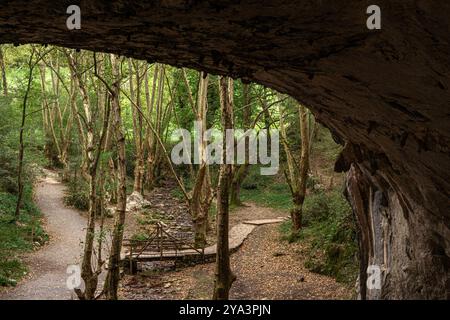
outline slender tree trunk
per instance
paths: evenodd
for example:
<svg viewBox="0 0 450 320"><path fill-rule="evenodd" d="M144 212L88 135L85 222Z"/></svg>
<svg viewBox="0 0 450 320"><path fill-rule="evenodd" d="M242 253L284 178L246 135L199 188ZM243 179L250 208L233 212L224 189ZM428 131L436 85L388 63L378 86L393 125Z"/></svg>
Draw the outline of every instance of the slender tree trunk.
<svg viewBox="0 0 450 320"><path fill-rule="evenodd" d="M6 96L8 95L8 87L6 73L6 68L4 60L3 49L0 45L0 71L1 71L3 95Z"/></svg>
<svg viewBox="0 0 450 320"><path fill-rule="evenodd" d="M195 247L200 248L204 248L206 244L206 236L208 228L208 216L210 205L212 198L210 194L206 195L204 192L203 185L205 181L205 177L207 173L207 165L203 164L198 171L196 182L190 196L189 201L189 206L192 217L194 227L194 231Z"/></svg>
<svg viewBox="0 0 450 320"><path fill-rule="evenodd" d="M164 99L165 75L166 69L164 65L160 65L160 69L157 95L156 104L155 126L157 133L159 137L163 138L163 131L164 131L162 118L163 120L164 107L163 105ZM158 143L154 143L153 150L153 155L152 170L153 180L157 179L160 175L161 167L162 156L161 151L161 147Z"/></svg>
<svg viewBox="0 0 450 320"><path fill-rule="evenodd" d="M309 144L309 134L307 112L306 108L303 105L299 105L299 110L301 141L301 153L299 167L299 182L298 190L293 199L294 206L291 211L292 223L292 232L297 233L302 227L302 220L303 206L306 194L306 184L308 176L309 164L309 153L310 149Z"/></svg>
<svg viewBox="0 0 450 320"><path fill-rule="evenodd" d="M265 127L268 131L267 132L267 151L270 155L271 151L271 137L270 132L271 120L271 116L269 108L269 104L267 100L268 95L266 87L265 89L264 87L263 92L262 99L261 99L263 111L263 116Z"/></svg>
<svg viewBox="0 0 450 320"><path fill-rule="evenodd" d="M80 92L82 100L84 115L83 120L86 131L85 134L80 123L80 130L82 137L82 141L86 144L84 148L85 154L85 162L87 169L87 176L89 184L89 200L88 223L85 237L81 276L85 284L85 289L83 293L79 288L75 290L79 298L83 300L94 300L98 282L98 277L101 272L102 265L96 265L96 269L94 269L94 245L96 226L96 219L98 215L97 209L98 199L97 191L98 185L97 177L99 162L101 155L104 150L110 114L110 110L109 106L96 106L99 107L104 107L104 118L99 141L94 141L94 137L98 136L95 132L95 119L94 114L98 114L99 108L94 112L93 107L91 104L85 77L83 77L79 69L79 60L83 57L80 55L75 55L71 52L67 54L70 69L76 86ZM79 119L81 124L81 117L77 109L73 110ZM95 74L98 76L96 63L95 64ZM96 61L94 53L94 63Z"/></svg>
<svg viewBox="0 0 450 320"><path fill-rule="evenodd" d="M120 87L120 71L118 58L111 54L111 61L114 80L112 98L111 96L114 118L114 124L117 143L118 157L118 179L119 183L117 204L115 216L115 220L108 267L108 272L105 283L104 290L107 299L112 300L117 300L117 294L120 275L120 254L122 246L125 220L126 206L126 169L125 146L125 136L122 123L120 103L119 99Z"/></svg>
<svg viewBox="0 0 450 320"><path fill-rule="evenodd" d="M226 156L229 151L226 147L226 139L223 140L223 163L220 167L217 202L217 250L215 274L215 282L213 299L218 300L227 300L229 297L229 291L236 278L232 272L230 266L229 243L229 191L231 180L231 176L232 164L226 164ZM232 81L230 78L220 77L219 82L219 86L222 114L222 123L224 138L226 135L226 129L233 129L232 104Z"/></svg>
<svg viewBox="0 0 450 320"><path fill-rule="evenodd" d="M35 64L33 64L34 52L33 48L30 57L28 64L29 71L28 80L27 86L23 101L22 110L22 117L20 130L19 137L19 148L18 171L18 193L15 214L15 220L18 221L20 214L20 209L22 205L23 192L24 186L23 180L24 154L24 140L23 138L25 126L28 98L31 87L33 76L33 72Z"/></svg>
<svg viewBox="0 0 450 320"><path fill-rule="evenodd" d="M41 92L44 118L46 122L44 126L46 129L45 133L48 140L46 146L47 152L47 156L52 165L57 165L59 161L59 157L61 154L61 149L56 134L54 127L55 123L53 115L55 109L51 107L47 98L46 77L46 71L45 64L41 63L39 68L41 80ZM55 147L57 155L55 154Z"/></svg>
<svg viewBox="0 0 450 320"><path fill-rule="evenodd" d="M306 194L306 184L308 176L309 166L310 144L307 110L303 105L298 105L299 115L300 134L301 144L301 153L299 163L295 158L289 146L288 140L285 127L284 110L280 109L280 132L283 146L285 151L287 167L284 171L286 179L292 195L293 206L290 211L291 215L292 226L291 231L295 236L302 227L303 206Z"/></svg>
<svg viewBox="0 0 450 320"><path fill-rule="evenodd" d="M147 124L147 138L145 144L147 148L147 156L146 163L147 161L146 185L148 190L152 189L154 185L154 165L156 161L155 159L156 157L155 152L156 148L155 144L157 139L154 132L151 130L149 125ZM145 90L147 110L147 120L153 124L153 115L156 96L157 85L159 73L159 64L155 64L153 76L152 81L152 91L150 96L149 87L148 71L146 72L145 77Z"/></svg>
<svg viewBox="0 0 450 320"><path fill-rule="evenodd" d="M132 59L129 59L128 62L130 77L129 81L130 85L130 97L136 104L132 104L133 122L133 127L135 146L135 157L134 180L133 191L142 194L143 192L144 168L143 139L142 134L143 129L142 116L136 109L137 108L141 109L141 100L140 96L141 88L141 82L139 72L139 65L137 62L133 63ZM133 78L136 79L135 83ZM136 87L133 85L136 84Z"/></svg>
<svg viewBox="0 0 450 320"><path fill-rule="evenodd" d="M95 297L95 293L97 289L98 277L93 269L92 260L94 248L95 230L95 224L97 204L97 199L96 194L97 190L96 185L96 172L90 171L89 178L89 201L88 224L87 226L84 244L85 244L84 249L82 265L82 271L81 275L85 285L85 289L82 294L81 291L75 290L80 299L85 300L93 300Z"/></svg>
<svg viewBox="0 0 450 320"><path fill-rule="evenodd" d="M193 218L195 238L195 245L198 247L204 247L206 243L206 235L208 228L208 220L209 210L212 199L211 184L205 157L206 153L206 142L203 138L206 130L207 100L207 95L209 78L207 74L201 72L199 82L198 98L196 114L197 123L201 124L200 132L196 133L199 135L198 152L200 162L194 186L191 193L192 195L189 200L192 218Z"/></svg>
<svg viewBox="0 0 450 320"><path fill-rule="evenodd" d="M241 186L243 182L247 176L249 171L249 148L248 139L246 139L245 150L246 156L244 164L235 167L233 171L233 177L231 187L231 191L230 204L237 206L241 206L242 204L240 196ZM251 105L250 90L250 86L247 84L243 84L243 98L244 102L243 113L243 126L245 131L251 128L251 118L252 110Z"/></svg>
<svg viewBox="0 0 450 320"><path fill-rule="evenodd" d="M243 182L248 174L249 170L249 165L250 164L246 163L244 164L239 166L235 172L233 176L230 193L231 193L230 199L230 203L233 205L237 206L241 206L242 204L240 193L241 191L241 186Z"/></svg>
<svg viewBox="0 0 450 320"><path fill-rule="evenodd" d="M97 168L94 164L94 128L88 92L78 70L75 71L78 76L77 83L80 90L85 114L86 138L86 156L88 169L89 193L88 227L87 227L84 245L85 245L82 266L82 277L85 283L84 299L91 300L95 298L95 294L98 282L98 278L93 269L92 260L94 247L95 229L95 221L97 214L96 210L97 186Z"/></svg>

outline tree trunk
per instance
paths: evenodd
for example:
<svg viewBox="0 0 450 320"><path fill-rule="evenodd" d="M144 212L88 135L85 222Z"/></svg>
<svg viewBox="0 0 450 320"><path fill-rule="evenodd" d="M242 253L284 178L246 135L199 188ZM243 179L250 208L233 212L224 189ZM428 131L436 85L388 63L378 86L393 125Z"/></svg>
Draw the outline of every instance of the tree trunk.
<svg viewBox="0 0 450 320"><path fill-rule="evenodd" d="M306 108L300 104L299 106L299 110L301 141L301 152L299 168L299 174L298 181L299 185L296 193L293 198L294 207L291 211L292 223L292 232L297 233L301 229L302 225L302 218L303 204L305 199L306 193L306 184L308 176L309 164L309 153L310 149L309 144L309 134L307 112Z"/></svg>
<svg viewBox="0 0 450 320"><path fill-rule="evenodd" d="M133 63L132 59L128 59L128 63L130 75L129 81L130 87L130 97L136 104L132 104L134 141L135 141L135 159L134 178L133 191L142 194L143 192L144 168L143 138L142 136L143 132L143 124L142 117L141 113L137 110L137 108L141 109L141 100L140 96L141 88L141 84L139 72L139 66L138 62ZM134 86L134 79L133 75L135 75L136 82L136 89Z"/></svg>
<svg viewBox="0 0 450 320"><path fill-rule="evenodd" d="M249 170L249 164L247 159L246 163L239 166L234 172L233 179L232 177L230 202L233 205L237 206L241 206L242 202L240 196L241 186L243 182L248 174ZM246 153L248 156L248 147L246 144Z"/></svg>
<svg viewBox="0 0 450 320"><path fill-rule="evenodd" d="M100 158L105 146L105 139L107 134L110 112L110 108L105 105L103 123L101 129L101 134L95 133L95 122L93 106L91 104L86 81L79 69L81 55L75 55L70 51L67 56L75 86L79 89L82 100L84 115L83 120L86 130L86 134L83 130L81 124L79 128L82 141L86 144L83 149L85 152L84 156L85 170L89 183L89 200L88 223L85 237L81 276L85 284L85 291L83 292L79 289L75 290L79 298L83 300L94 300L98 282L98 277L101 272L102 265L97 265L95 270L93 265L94 245L97 213L97 189L98 185L97 176ZM81 123L81 117L75 105L73 105L74 111L80 123ZM94 53L95 73L98 77L96 62ZM94 141L94 137L101 135L99 141Z"/></svg>
<svg viewBox="0 0 450 320"><path fill-rule="evenodd" d="M42 104L43 110L42 110L45 123L44 124L45 134L47 138L46 147L46 151L48 159L52 165L59 165L59 158L61 154L61 149L56 134L54 127L55 123L53 115L54 111L54 108L50 107L47 97L46 78L46 71L45 64L41 63L39 67L40 74L41 80L41 88ZM55 152L55 147L56 149L56 155Z"/></svg>
<svg viewBox="0 0 450 320"><path fill-rule="evenodd" d="M233 173L233 177L231 187L231 194L230 201L231 205L239 206L243 204L242 203L240 197L241 186L243 182L247 176L249 171L249 152L248 141L246 141L245 150L246 154L245 163L241 165L234 168ZM251 118L252 110L250 92L250 84L243 84L243 126L245 131L251 128Z"/></svg>
<svg viewBox="0 0 450 320"><path fill-rule="evenodd" d="M114 118L114 124L116 136L118 152L118 195L113 234L111 246L111 250L109 259L108 272L105 283L104 290L107 299L112 300L117 300L117 293L120 274L120 254L122 246L126 209L126 165L125 142L125 136L122 123L119 95L120 89L120 71L118 58L111 54L111 61L113 72L114 85L113 86L112 102Z"/></svg>
<svg viewBox="0 0 450 320"><path fill-rule="evenodd" d="M226 139L223 140L223 163L220 167L217 202L217 250L215 274L215 282L213 300L227 300L229 297L229 291L236 278L232 272L230 265L229 242L229 191L231 179L231 174L232 164L226 164L226 155L229 151L226 147ZM230 78L220 77L219 82L219 86L222 114L222 123L224 138L226 135L226 129L233 129L232 106L232 81Z"/></svg>
<svg viewBox="0 0 450 320"><path fill-rule="evenodd" d="M35 64L33 64L34 50L34 48L30 56L28 64L29 71L27 88L23 99L22 112L22 117L20 130L19 137L19 148L18 171L18 193L16 206L15 213L15 220L18 221L20 214L20 210L22 205L23 191L24 187L23 182L23 172L24 148L25 150L23 136L25 127L26 115L27 106L29 93L31 89L31 87L33 76L33 72Z"/></svg>
<svg viewBox="0 0 450 320"><path fill-rule="evenodd" d="M207 164L203 164L199 169L196 179L196 182L192 190L188 201L191 214L194 226L195 248L204 248L206 244L206 236L208 228L208 218L209 210L212 199L212 195L210 191L205 191L204 185L206 180L207 170Z"/></svg>
<svg viewBox="0 0 450 320"><path fill-rule="evenodd" d="M151 190L154 186L155 179L154 172L154 165L156 162L155 158L156 158L155 152L156 150L157 139L154 132L153 132L150 127L147 123L146 134L146 141L145 145L147 149L146 170L146 189ZM145 91L147 111L147 120L153 124L153 115L156 96L158 78L159 76L159 64L155 64L154 69L152 80L152 87L151 96L149 90L149 86L148 71L146 71L145 76Z"/></svg>
<svg viewBox="0 0 450 320"><path fill-rule="evenodd" d="M80 90L84 109L84 118L86 129L86 135L85 139L86 145L85 149L86 153L87 174L89 183L89 200L88 223L85 237L81 276L85 284L85 290L82 294L79 290L76 291L80 299L91 300L95 299L95 294L98 282L98 277L93 269L92 261L94 246L95 230L96 208L97 189L96 187L97 167L94 166L94 129L92 121L91 107L88 92L84 82L78 69L78 61L72 56L70 56L70 63L75 75L75 79L77 86Z"/></svg>
<svg viewBox="0 0 450 320"><path fill-rule="evenodd" d="M306 196L306 184L308 176L309 165L310 143L307 114L307 111L305 107L299 104L298 106L301 146L300 162L299 164L290 148L285 126L285 110L280 109L280 133L286 157L286 161L287 167L284 171L286 181L290 189L292 196L293 206L290 211L291 215L292 226L291 231L294 236L302 227L303 204Z"/></svg>
<svg viewBox="0 0 450 320"><path fill-rule="evenodd" d="M95 293L97 289L98 277L93 270L92 260L94 248L95 230L96 209L97 209L96 202L97 204L96 189L96 176L95 172L90 172L89 177L89 202L88 223L85 237L81 276L84 281L85 287L84 293L76 289L77 296L83 300L93 300L95 297Z"/></svg>
<svg viewBox="0 0 450 320"><path fill-rule="evenodd" d="M0 45L0 71L1 71L3 95L6 96L8 95L8 87L6 73L6 68L4 60L3 49Z"/></svg>
<svg viewBox="0 0 450 320"><path fill-rule="evenodd" d="M189 200L192 218L194 223L195 243L196 247L204 247L206 243L206 235L208 228L208 220L209 210L212 199L211 185L208 166L206 163L206 142L203 138L206 130L207 100L208 83L209 79L208 75L202 72L201 71L199 82L198 98L196 114L196 119L200 126L198 134L200 138L197 148L198 148L199 162L200 163L194 186L191 192L191 197Z"/></svg>

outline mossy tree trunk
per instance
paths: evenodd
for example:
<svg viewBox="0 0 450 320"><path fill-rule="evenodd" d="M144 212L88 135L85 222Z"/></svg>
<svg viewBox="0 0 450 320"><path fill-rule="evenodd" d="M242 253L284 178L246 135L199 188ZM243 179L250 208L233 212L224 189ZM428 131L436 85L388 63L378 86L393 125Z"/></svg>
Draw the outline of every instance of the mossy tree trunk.
<svg viewBox="0 0 450 320"><path fill-rule="evenodd" d="M284 171L287 183L288 183L292 196L293 206L291 210L292 228L292 234L296 234L302 227L303 204L306 196L306 184L308 176L309 166L310 144L307 109L303 105L299 104L298 106L301 146L299 161L297 161L292 150L290 148L286 131L284 110L282 110L280 120L280 131L283 145L285 150L287 167Z"/></svg>
<svg viewBox="0 0 450 320"><path fill-rule="evenodd" d="M117 57L111 54L111 62L113 73L113 79L114 83L112 88L111 97L113 111L115 134L117 143L118 163L117 169L118 177L118 182L117 203L115 215L115 219L108 266L108 271L105 282L104 291L107 299L112 300L117 300L117 294L120 275L120 254L122 246L126 213L126 168L125 137L122 120L119 96L120 90L120 72L119 68L120 62Z"/></svg>
<svg viewBox="0 0 450 320"><path fill-rule="evenodd" d="M4 96L7 96L8 94L8 88L6 72L6 68L3 50L3 49L0 45L0 69L2 80L2 91Z"/></svg>
<svg viewBox="0 0 450 320"><path fill-rule="evenodd" d="M20 216L20 211L22 204L23 195L24 189L23 174L24 162L24 148L25 150L24 141L24 135L26 116L28 99L31 88L32 81L34 68L36 64L39 60L33 63L33 59L35 56L35 50L33 46L28 63L29 72L27 81L28 81L26 89L23 100L22 109L22 113L20 130L19 137L19 151L17 179L18 183L18 191L16 207L15 212L15 220L17 221Z"/></svg>
<svg viewBox="0 0 450 320"><path fill-rule="evenodd" d="M232 165L226 163L227 155L230 150L227 150L226 139L223 139L223 163L220 167L217 200L217 250L215 272L215 278L213 300L227 300L229 297L229 292L232 285L236 278L231 269L230 263L229 240L229 192L232 175ZM219 92L220 96L222 119L223 135L225 138L227 129L233 129L233 114L232 110L233 106L233 79L225 77L220 77L219 82Z"/></svg>
<svg viewBox="0 0 450 320"><path fill-rule="evenodd" d="M129 79L130 99L136 102L132 106L132 118L135 148L135 160L134 177L133 192L141 194L143 193L144 172L144 150L143 127L143 121L142 116L137 109L137 108L141 109L141 80L139 62L128 58Z"/></svg>
<svg viewBox="0 0 450 320"><path fill-rule="evenodd" d="M233 176L231 186L231 190L230 201L231 205L239 206L242 205L241 197L240 196L241 186L248 174L249 170L249 139L245 138L245 153L246 155L245 159L245 163L238 166L233 166ZM252 109L250 92L251 86L248 84L243 84L243 128L245 131L252 128L251 121Z"/></svg>

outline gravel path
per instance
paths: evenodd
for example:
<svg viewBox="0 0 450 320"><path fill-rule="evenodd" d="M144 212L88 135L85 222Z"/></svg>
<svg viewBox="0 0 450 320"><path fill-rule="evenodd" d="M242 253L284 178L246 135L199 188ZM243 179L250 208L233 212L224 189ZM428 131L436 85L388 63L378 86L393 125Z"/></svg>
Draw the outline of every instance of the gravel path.
<svg viewBox="0 0 450 320"><path fill-rule="evenodd" d="M30 277L21 282L17 287L0 294L0 299L7 300L64 300L73 298L73 292L66 287L66 281L69 275L66 273L67 267L78 263L80 259L82 249L81 242L84 237L86 224L86 220L78 211L66 207L63 203L64 187L59 181L55 173L51 172L47 172L47 176L40 181L36 187L36 201L39 208L43 212L46 232L50 235L50 243L39 250L28 255L24 259L30 270Z"/></svg>

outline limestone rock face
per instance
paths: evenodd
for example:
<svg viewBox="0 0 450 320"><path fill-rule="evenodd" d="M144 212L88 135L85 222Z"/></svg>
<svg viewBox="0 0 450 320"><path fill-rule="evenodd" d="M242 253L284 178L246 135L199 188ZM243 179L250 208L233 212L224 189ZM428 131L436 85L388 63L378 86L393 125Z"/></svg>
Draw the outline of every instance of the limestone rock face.
<svg viewBox="0 0 450 320"><path fill-rule="evenodd" d="M255 81L291 95L311 109L321 123L327 126L346 147L336 169L349 172L348 194L361 228L362 266L381 264L383 278L381 290L368 290L364 282L365 270L361 270L361 298L450 298L450 208L449 204L450 176L450 90L450 2L422 0L377 0L382 12L382 29L370 31L366 27L368 1L258 0L225 1L189 0L132 1L112 0L80 1L82 19L81 30L68 31L66 27L66 7L76 1L46 0L16 0L0 2L0 43L38 43L109 52L241 78L245 81Z"/></svg>

